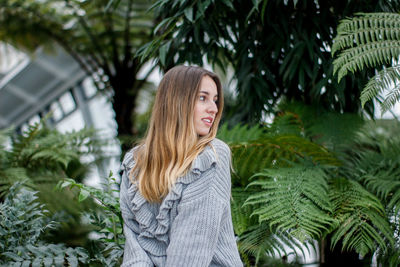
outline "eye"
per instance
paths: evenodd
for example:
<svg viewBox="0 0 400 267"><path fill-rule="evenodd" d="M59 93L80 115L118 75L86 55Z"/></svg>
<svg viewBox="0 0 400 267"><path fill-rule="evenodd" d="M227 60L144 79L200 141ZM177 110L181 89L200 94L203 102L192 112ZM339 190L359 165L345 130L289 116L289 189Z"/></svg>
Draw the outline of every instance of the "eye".
<svg viewBox="0 0 400 267"><path fill-rule="evenodd" d="M199 96L199 100L201 101L205 101L205 96Z"/></svg>

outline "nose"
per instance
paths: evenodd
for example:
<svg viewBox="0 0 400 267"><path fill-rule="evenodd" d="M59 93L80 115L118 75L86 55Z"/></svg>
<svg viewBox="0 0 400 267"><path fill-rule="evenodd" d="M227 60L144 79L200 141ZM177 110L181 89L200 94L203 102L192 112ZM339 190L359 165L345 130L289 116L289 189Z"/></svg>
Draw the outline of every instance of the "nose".
<svg viewBox="0 0 400 267"><path fill-rule="evenodd" d="M207 108L207 112L214 115L218 112L218 108L216 103L213 101L212 100L210 104L209 104Z"/></svg>

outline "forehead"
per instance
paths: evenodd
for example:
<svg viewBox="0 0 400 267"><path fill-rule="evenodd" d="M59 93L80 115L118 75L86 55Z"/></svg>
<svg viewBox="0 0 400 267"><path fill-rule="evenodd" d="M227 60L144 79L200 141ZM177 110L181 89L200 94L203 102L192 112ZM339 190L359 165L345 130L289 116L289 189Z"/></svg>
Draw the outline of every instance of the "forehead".
<svg viewBox="0 0 400 267"><path fill-rule="evenodd" d="M201 81L199 91L202 92L206 92L211 95L218 95L217 85L216 84L212 78L208 76L204 76Z"/></svg>

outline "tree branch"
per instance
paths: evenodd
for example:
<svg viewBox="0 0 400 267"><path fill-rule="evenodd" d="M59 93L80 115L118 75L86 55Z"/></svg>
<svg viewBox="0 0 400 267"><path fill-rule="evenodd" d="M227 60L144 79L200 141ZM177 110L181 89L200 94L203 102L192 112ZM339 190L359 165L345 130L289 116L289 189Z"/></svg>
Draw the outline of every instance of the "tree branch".
<svg viewBox="0 0 400 267"><path fill-rule="evenodd" d="M96 54L92 54L93 59L97 62L98 62L105 72L110 73L111 73L108 64L107 58L104 54L102 49L99 44L100 43L99 41L88 26L86 22L83 17L79 15L75 7L70 4L68 0L65 0L66 5L72 8L74 13L75 17L77 17L80 24L89 38L89 39L93 45L93 46L97 51L97 52L100 56L100 58L97 57Z"/></svg>
<svg viewBox="0 0 400 267"><path fill-rule="evenodd" d="M124 41L125 45L124 46L124 55L123 66L128 66L128 62L130 61L132 55L131 51L130 34L130 27L131 11L133 3L132 0L129 0L126 15L125 22Z"/></svg>
<svg viewBox="0 0 400 267"><path fill-rule="evenodd" d="M112 51L113 55L113 59L112 61L114 65L114 69L116 73L116 71L120 66L120 64L118 52L116 38L114 30L114 23L112 14L110 11L106 11L106 15L107 19L106 18L105 26L107 30L107 34L110 36L111 40Z"/></svg>

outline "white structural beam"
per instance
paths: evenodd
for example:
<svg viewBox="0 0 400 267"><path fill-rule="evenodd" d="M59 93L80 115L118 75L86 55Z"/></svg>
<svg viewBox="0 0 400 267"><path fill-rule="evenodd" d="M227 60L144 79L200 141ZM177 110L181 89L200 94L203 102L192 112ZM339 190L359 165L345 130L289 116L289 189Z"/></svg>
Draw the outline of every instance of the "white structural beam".
<svg viewBox="0 0 400 267"><path fill-rule="evenodd" d="M78 71L70 74L71 79L69 79L60 86L55 88L54 87L60 80L56 79L46 87L43 91L50 91L47 95L41 98L39 102L32 108L28 110L24 111L23 116L18 116L14 123L17 125L20 125L31 117L39 112L53 101L69 88L73 86L80 80L84 78L87 75L77 67ZM26 107L21 106L13 112L13 113L10 117L12 118L23 111Z"/></svg>
<svg viewBox="0 0 400 267"><path fill-rule="evenodd" d="M31 62L29 58L25 58L27 59L22 60L18 65L4 76L0 81L0 90L3 88L17 75L25 68L27 67L30 62Z"/></svg>
<svg viewBox="0 0 400 267"><path fill-rule="evenodd" d="M6 89L8 89L7 91L23 99L29 103L32 104L34 104L38 102L38 99L20 87L15 85L11 83L6 84Z"/></svg>
<svg viewBox="0 0 400 267"><path fill-rule="evenodd" d="M69 73L64 70L58 66L54 64L48 60L42 57L38 57L35 61L38 65L47 71L54 74L55 75L60 79L63 80L65 80L69 78Z"/></svg>
<svg viewBox="0 0 400 267"><path fill-rule="evenodd" d="M5 118L0 115L0 127L2 128L10 126L9 123L9 121L5 119Z"/></svg>

